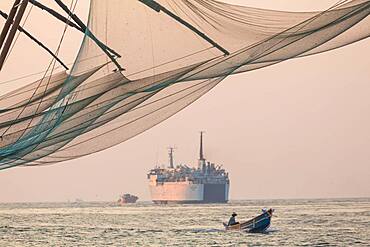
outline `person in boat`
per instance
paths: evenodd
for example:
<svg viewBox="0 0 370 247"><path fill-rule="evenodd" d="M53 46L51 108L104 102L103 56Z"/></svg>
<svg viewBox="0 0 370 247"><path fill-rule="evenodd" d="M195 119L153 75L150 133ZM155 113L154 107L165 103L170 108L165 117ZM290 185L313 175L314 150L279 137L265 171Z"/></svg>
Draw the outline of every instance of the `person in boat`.
<svg viewBox="0 0 370 247"><path fill-rule="evenodd" d="M268 213L271 217L274 211L271 207L268 211L266 208L263 208L262 211L264 213Z"/></svg>
<svg viewBox="0 0 370 247"><path fill-rule="evenodd" d="M232 214L232 215L229 220L228 225L229 226L235 225L240 223L238 222L237 222L235 218L237 215L234 211Z"/></svg>

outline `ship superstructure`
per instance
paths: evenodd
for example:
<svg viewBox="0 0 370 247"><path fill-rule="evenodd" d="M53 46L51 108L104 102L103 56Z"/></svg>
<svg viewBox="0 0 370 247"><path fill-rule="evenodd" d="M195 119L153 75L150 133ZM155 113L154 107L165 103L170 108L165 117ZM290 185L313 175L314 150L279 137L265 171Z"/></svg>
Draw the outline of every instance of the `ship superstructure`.
<svg viewBox="0 0 370 247"><path fill-rule="evenodd" d="M199 154L198 165L196 168L185 165L174 165L174 148L169 148L169 164L167 168L163 168L157 167L151 170L148 174L150 192L152 201L159 204L176 203L225 203L228 201L230 180L227 172L220 166L210 162L205 159L203 151L203 132L200 133L200 150Z"/></svg>

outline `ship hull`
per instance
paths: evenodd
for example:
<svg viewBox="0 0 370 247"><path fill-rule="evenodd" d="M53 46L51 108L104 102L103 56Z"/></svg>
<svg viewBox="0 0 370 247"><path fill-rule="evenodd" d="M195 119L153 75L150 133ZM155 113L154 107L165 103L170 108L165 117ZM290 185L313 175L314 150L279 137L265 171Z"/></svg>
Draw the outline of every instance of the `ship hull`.
<svg viewBox="0 0 370 247"><path fill-rule="evenodd" d="M227 203L229 194L229 184L225 183L201 184L193 184L190 182L166 182L164 183L154 183L150 185L150 190L152 201L157 204L191 204L214 203Z"/></svg>

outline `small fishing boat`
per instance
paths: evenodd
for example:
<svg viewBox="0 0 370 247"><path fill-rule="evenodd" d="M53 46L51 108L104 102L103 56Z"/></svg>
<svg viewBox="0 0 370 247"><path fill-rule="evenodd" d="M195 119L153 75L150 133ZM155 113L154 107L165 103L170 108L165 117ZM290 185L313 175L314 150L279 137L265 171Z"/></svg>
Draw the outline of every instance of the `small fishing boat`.
<svg viewBox="0 0 370 247"><path fill-rule="evenodd" d="M258 233L266 231L269 227L271 222L271 218L273 214L274 210L272 209L267 210L263 209L263 213L252 219L248 221L239 223L233 225L229 225L225 223L223 223L224 226L226 231L233 231L237 230L238 231L242 231L252 233Z"/></svg>

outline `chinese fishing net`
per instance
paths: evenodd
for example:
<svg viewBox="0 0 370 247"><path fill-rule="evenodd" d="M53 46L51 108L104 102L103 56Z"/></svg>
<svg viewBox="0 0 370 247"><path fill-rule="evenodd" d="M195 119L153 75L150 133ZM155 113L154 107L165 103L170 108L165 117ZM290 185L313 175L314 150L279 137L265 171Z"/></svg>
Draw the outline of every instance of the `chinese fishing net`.
<svg viewBox="0 0 370 247"><path fill-rule="evenodd" d="M370 1L364 0L342 1L322 12L287 12L268 10L232 5L212 0L162 0L155 2L148 0L91 0L88 28L78 55L70 72L55 73L0 97L0 169L23 165L27 166L51 164L77 158L106 149L125 141L163 121L187 106L209 91L229 75L259 69L285 60L319 53L347 45L368 37L370 33ZM120 71L103 50L96 38L122 56L115 59L124 70Z"/></svg>

